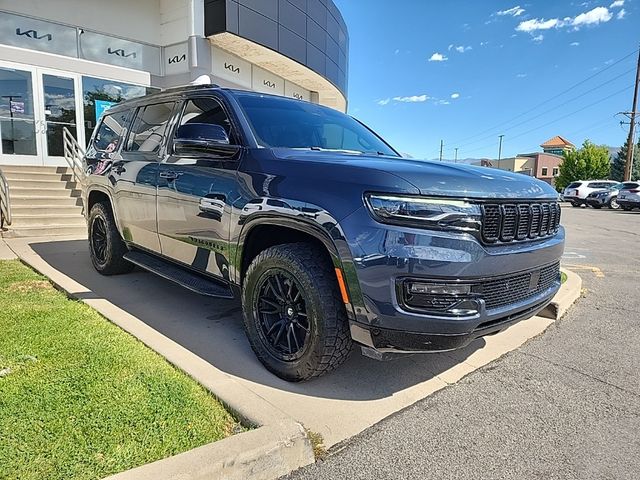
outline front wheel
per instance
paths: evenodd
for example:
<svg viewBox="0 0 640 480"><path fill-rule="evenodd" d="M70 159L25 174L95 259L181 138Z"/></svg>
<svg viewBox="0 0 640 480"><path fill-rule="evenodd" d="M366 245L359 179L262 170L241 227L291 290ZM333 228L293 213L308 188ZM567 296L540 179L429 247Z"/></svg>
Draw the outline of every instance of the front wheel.
<svg viewBox="0 0 640 480"><path fill-rule="evenodd" d="M575 202L571 202L571 206L575 208L577 208L581 206L579 203Z"/></svg>
<svg viewBox="0 0 640 480"><path fill-rule="evenodd" d="M334 270L322 251L310 244L297 243L274 246L262 251L251 263L245 276L242 293L243 316L246 333L252 348L258 358L268 370L284 380L298 382L322 375L336 368L346 360L351 350L352 344L345 307L340 295Z"/></svg>
<svg viewBox="0 0 640 480"><path fill-rule="evenodd" d="M617 201L617 197L612 197L608 205L610 209L612 209L616 210L620 208L620 206Z"/></svg>
<svg viewBox="0 0 640 480"><path fill-rule="evenodd" d="M117 229L113 215L109 206L102 203L96 203L91 209L88 221L88 232L91 261L95 269L100 273L104 275L112 275L130 272L135 266L123 258L125 254L128 250Z"/></svg>

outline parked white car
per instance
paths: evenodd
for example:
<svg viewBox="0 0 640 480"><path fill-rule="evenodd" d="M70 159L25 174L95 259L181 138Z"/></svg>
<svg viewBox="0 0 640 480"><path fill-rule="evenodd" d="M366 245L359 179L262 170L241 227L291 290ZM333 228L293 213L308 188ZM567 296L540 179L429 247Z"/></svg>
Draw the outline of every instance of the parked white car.
<svg viewBox="0 0 640 480"><path fill-rule="evenodd" d="M586 199L590 193L598 190L607 189L619 183L611 180L593 180L591 181L579 181L573 182L566 187L563 193L563 199L571 203L573 207L578 207L582 205L587 205Z"/></svg>
<svg viewBox="0 0 640 480"><path fill-rule="evenodd" d="M630 211L634 208L640 208L640 182L627 182L624 187L619 191L618 198L618 202L621 207L626 211Z"/></svg>

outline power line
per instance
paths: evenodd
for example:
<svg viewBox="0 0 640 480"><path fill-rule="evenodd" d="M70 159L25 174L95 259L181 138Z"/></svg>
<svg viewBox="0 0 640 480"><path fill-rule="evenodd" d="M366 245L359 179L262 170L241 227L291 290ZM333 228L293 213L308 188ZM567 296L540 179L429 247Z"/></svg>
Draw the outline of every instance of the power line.
<svg viewBox="0 0 640 480"><path fill-rule="evenodd" d="M512 140L516 139L535 131L574 115L603 102L611 98L632 88L632 86L628 86L626 87L598 100L587 105L579 109L562 116L556 119L534 128L528 130L520 134L510 137L511 141ZM466 152L471 153L476 151L485 149L489 148L494 144L489 144Z"/></svg>
<svg viewBox="0 0 640 480"><path fill-rule="evenodd" d="M504 122L502 122L475 135L466 138L461 141L453 142L460 145L461 143L480 136L492 131L532 112L567 93L590 80L614 67L628 58L635 55L638 51L638 48L599 71L569 87L565 90L540 103L528 110Z"/></svg>
<svg viewBox="0 0 640 480"><path fill-rule="evenodd" d="M632 68L590 89L555 106L557 108L564 106L574 101L582 98L586 95L602 87L610 85L613 82L634 71L636 68ZM508 131L530 122L538 118L542 117L552 112L546 111L531 117L529 117L525 120L510 126L502 131ZM475 144L487 138L493 137L493 135L488 135L477 140L460 145L463 146L467 146Z"/></svg>

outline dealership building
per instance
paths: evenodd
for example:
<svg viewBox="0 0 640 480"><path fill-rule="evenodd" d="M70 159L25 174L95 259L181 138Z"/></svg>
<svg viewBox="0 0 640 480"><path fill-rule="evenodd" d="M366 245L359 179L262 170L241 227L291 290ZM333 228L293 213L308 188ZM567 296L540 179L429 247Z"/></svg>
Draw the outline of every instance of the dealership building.
<svg viewBox="0 0 640 480"><path fill-rule="evenodd" d="M64 166L62 131L65 126L84 147L101 113L112 104L159 89L186 84L203 75L208 75L214 83L224 86L286 96L320 104L346 111L349 38L344 20L332 0L57 0L0 0L0 165Z"/></svg>

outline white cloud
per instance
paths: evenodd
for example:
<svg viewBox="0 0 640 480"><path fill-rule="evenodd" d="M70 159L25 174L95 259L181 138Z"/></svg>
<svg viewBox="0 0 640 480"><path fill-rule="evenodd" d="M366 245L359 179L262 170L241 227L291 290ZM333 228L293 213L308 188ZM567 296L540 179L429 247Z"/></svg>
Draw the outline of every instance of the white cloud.
<svg viewBox="0 0 640 480"><path fill-rule="evenodd" d="M527 77L527 74L525 73L519 73L515 76L518 78L523 78Z"/></svg>
<svg viewBox="0 0 640 480"><path fill-rule="evenodd" d="M398 49L397 48L394 52L395 56L396 55L400 54L400 50Z"/></svg>
<svg viewBox="0 0 640 480"><path fill-rule="evenodd" d="M496 12L497 15L501 16L510 15L514 17L520 16L521 14L525 12L525 8L521 8L519 5L508 9Z"/></svg>
<svg viewBox="0 0 640 480"><path fill-rule="evenodd" d="M436 52L432 54L428 61L431 62L442 62L448 60L448 58L442 54L437 52Z"/></svg>
<svg viewBox="0 0 640 480"><path fill-rule="evenodd" d="M385 98L387 99L378 100L376 103L381 106L384 106L390 103L391 99L389 98Z"/></svg>
<svg viewBox="0 0 640 480"><path fill-rule="evenodd" d="M569 44L571 45L570 46L576 47L580 45L580 43L578 42L573 42Z"/></svg>
<svg viewBox="0 0 640 480"><path fill-rule="evenodd" d="M472 47L470 46L458 46L455 48L458 53L463 53L467 51L472 50Z"/></svg>
<svg viewBox="0 0 640 480"><path fill-rule="evenodd" d="M434 103L437 105L448 105L451 103L447 100L438 100Z"/></svg>
<svg viewBox="0 0 640 480"><path fill-rule="evenodd" d="M427 101L430 98L425 94L421 94L423 95L403 96L394 97L393 100L397 102L408 103L419 103Z"/></svg>
<svg viewBox="0 0 640 480"><path fill-rule="evenodd" d="M539 43L543 41L544 37L544 35L540 34L538 35L533 37L532 39L534 42Z"/></svg>
<svg viewBox="0 0 640 480"><path fill-rule="evenodd" d="M600 23L607 22L611 20L612 16L611 12L605 7L597 7L587 12L583 13L577 16L573 19L572 24L576 29L583 25L596 25Z"/></svg>
<svg viewBox="0 0 640 480"><path fill-rule="evenodd" d="M458 99L460 96L460 94L456 92L456 93L451 94L451 98L454 99Z"/></svg>
<svg viewBox="0 0 640 480"><path fill-rule="evenodd" d="M482 41L484 42L480 42L480 46L485 46L489 44L491 42L487 41Z"/></svg>
<svg viewBox="0 0 640 480"><path fill-rule="evenodd" d="M532 34L539 30L545 30L562 28L567 27L572 27L576 30L583 26L598 25L598 24L608 22L613 16L607 7L596 7L589 11L581 13L575 17L566 17L562 19L557 18L553 18L546 20L544 18L540 19L536 18L520 22L515 30Z"/></svg>
<svg viewBox="0 0 640 480"><path fill-rule="evenodd" d="M623 1L625 0L616 0L608 7L611 8L618 8L623 6L625 2Z"/></svg>
<svg viewBox="0 0 640 480"><path fill-rule="evenodd" d="M533 32L539 30L547 30L552 28L556 28L559 26L560 20L556 18L554 19L545 20L543 19L532 19L521 22L516 28L517 31L528 32Z"/></svg>
<svg viewBox="0 0 640 480"><path fill-rule="evenodd" d="M620 20L624 18L626 14L626 13L625 9L621 9L616 16L617 19Z"/></svg>

